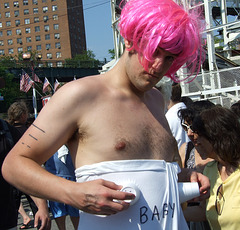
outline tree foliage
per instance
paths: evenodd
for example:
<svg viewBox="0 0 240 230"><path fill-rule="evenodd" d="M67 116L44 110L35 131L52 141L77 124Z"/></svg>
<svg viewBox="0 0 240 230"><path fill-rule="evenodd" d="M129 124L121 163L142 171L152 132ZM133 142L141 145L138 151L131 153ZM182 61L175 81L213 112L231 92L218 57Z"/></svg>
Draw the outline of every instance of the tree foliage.
<svg viewBox="0 0 240 230"><path fill-rule="evenodd" d="M14 102L15 102L17 98L21 98L25 97L25 93L21 92L19 88L19 82L14 81L14 75L8 72L6 68L0 65L0 76L3 80L5 85L3 89L2 87L0 90L1 96L2 96L4 97L4 101L0 101L0 112L2 112L6 111L9 106Z"/></svg>
<svg viewBox="0 0 240 230"><path fill-rule="evenodd" d="M85 51L81 54L77 54L74 58L70 59L65 59L66 67L86 68L98 68L100 63L100 61L96 59L95 60L95 55L92 50L89 50Z"/></svg>

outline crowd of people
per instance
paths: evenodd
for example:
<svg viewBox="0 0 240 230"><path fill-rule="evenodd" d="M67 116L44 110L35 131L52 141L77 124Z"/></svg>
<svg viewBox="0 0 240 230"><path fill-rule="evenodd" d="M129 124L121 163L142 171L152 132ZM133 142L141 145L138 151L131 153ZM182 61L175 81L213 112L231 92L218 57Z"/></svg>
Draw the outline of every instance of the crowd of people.
<svg viewBox="0 0 240 230"><path fill-rule="evenodd" d="M51 229L50 209L60 230L65 228L65 216L70 215L74 228L79 230L100 229L128 230L143 229L215 229L237 229L240 223L239 214L239 150L238 139L240 131L239 114L239 106L234 104L230 109L205 101L194 102L187 98L181 98L181 87L176 73L185 63L191 76L198 73L204 60L203 42L201 37L202 27L201 15L197 10L188 11L171 0L132 0L120 5L122 10L119 25L120 32L125 41L125 50L118 62L113 68L104 74L82 78L64 85L51 98L41 111L36 119L26 129L26 114L8 123L1 120L1 144L1 181L4 185L6 199L0 209L7 215L3 229L16 229L17 215L20 204L20 198L16 201L16 191L30 195L36 205L35 224L41 230ZM178 190L178 182L197 182L199 186L199 198L180 205ZM173 81L169 100L156 87L164 76ZM10 203L12 209L7 212ZM28 227L25 222L22 228ZM234 194L234 200L229 198Z"/></svg>

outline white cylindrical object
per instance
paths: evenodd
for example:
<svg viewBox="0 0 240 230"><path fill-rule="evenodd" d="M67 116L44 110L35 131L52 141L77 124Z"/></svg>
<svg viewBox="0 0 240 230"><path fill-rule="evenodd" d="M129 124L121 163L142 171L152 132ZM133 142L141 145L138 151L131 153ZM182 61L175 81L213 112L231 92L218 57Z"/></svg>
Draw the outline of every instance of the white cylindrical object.
<svg viewBox="0 0 240 230"><path fill-rule="evenodd" d="M200 195L199 186L197 182L184 182L182 183L178 183L179 196L179 200L181 204L182 203L197 197Z"/></svg>

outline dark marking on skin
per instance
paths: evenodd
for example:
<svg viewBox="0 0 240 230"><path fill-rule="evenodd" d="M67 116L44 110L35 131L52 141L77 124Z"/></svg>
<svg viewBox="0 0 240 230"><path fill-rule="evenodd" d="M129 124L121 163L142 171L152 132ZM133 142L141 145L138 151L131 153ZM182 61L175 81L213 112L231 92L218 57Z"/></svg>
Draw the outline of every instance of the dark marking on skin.
<svg viewBox="0 0 240 230"><path fill-rule="evenodd" d="M37 141L39 140L30 134L28 135L31 137Z"/></svg>
<svg viewBox="0 0 240 230"><path fill-rule="evenodd" d="M33 124L32 124L34 127L38 129L44 133L46 132L37 126Z"/></svg>
<svg viewBox="0 0 240 230"><path fill-rule="evenodd" d="M32 148L28 145L27 146L28 148Z"/></svg>

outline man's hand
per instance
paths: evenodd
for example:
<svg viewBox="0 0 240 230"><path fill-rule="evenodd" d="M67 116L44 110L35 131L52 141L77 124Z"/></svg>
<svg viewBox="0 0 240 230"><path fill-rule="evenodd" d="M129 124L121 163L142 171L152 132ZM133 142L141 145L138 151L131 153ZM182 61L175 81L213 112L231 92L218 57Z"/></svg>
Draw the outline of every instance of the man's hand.
<svg viewBox="0 0 240 230"><path fill-rule="evenodd" d="M135 198L135 194L118 191L123 187L112 182L101 179L97 179L99 180L90 181L82 183L76 183L75 186L81 186L80 188L70 191L69 195L71 199L72 206L74 206L84 211L84 212L101 215L110 215L115 214L128 208L130 204L123 200L132 200ZM79 198L79 190L84 195ZM76 199L80 202L76 204ZM74 198L74 197L78 196L78 198Z"/></svg>
<svg viewBox="0 0 240 230"><path fill-rule="evenodd" d="M200 173L199 173L195 171L191 171L190 177L190 181L193 182L198 182L200 190L200 197L197 199L201 201L203 200L207 200L205 199L209 198L210 194L210 183L209 178Z"/></svg>

